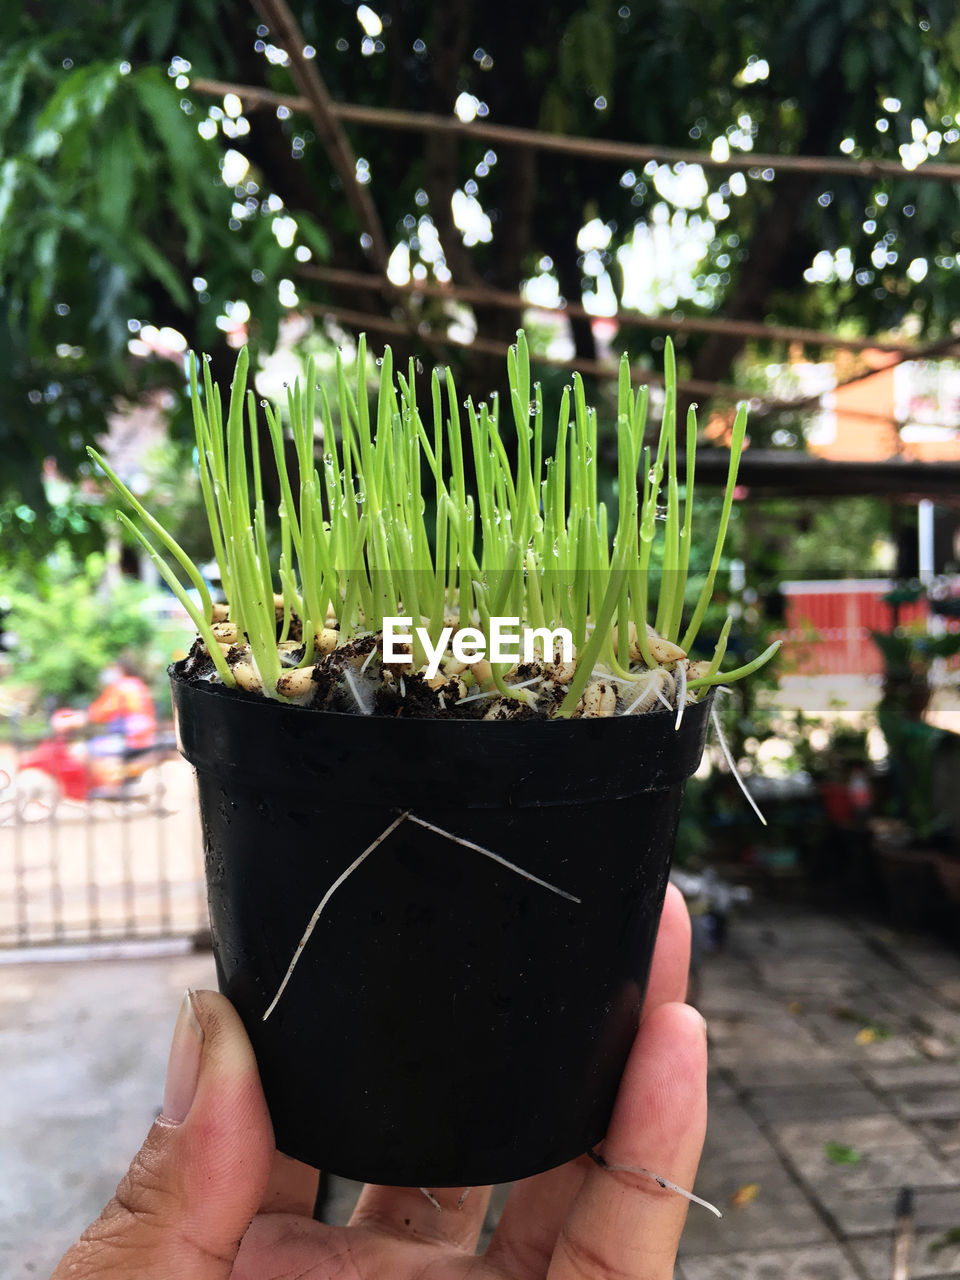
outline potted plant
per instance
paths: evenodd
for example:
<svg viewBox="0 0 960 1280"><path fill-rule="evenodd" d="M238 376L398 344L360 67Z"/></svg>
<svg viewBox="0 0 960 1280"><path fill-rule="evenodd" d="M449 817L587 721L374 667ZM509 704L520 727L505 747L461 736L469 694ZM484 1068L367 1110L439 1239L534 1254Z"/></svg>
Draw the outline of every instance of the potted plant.
<svg viewBox="0 0 960 1280"><path fill-rule="evenodd" d="M883 693L876 716L888 744L892 789L893 819L880 827L876 839L890 912L899 923L916 926L941 925L952 931L960 892L957 855L960 820L957 815L955 777L960 740L956 734L930 724L925 717L933 692L931 677L934 661L952 658L960 651L960 634L951 631L930 634L923 623L916 623L870 634L882 655L884 667ZM909 584L884 597L893 607L921 598L923 587Z"/></svg>
<svg viewBox="0 0 960 1280"><path fill-rule="evenodd" d="M617 431L619 500L614 514L598 498L597 418L576 375L562 397L552 458L545 461L545 411L522 332L508 354L509 400L461 404L450 373L434 372L423 411L413 366L396 375L386 349L371 412L364 339L350 373L338 354L333 392L315 388L315 368L288 391L285 415L247 390L248 356L241 351L226 405L204 364L191 366L199 475L227 601L216 605L192 561L97 456L140 520L120 515L190 611L199 635L189 658L170 669L181 750L197 768L214 947L221 986L237 1006L255 1046L280 1150L340 1175L384 1183L437 1186L509 1181L564 1162L601 1139L639 1015L684 784L699 762L717 683L749 675L777 646L734 671L721 672L729 620L710 658L690 656L720 562L746 420L737 414L727 486L710 563L696 583L690 558L696 419L684 423L688 463L685 500L678 485L674 362L668 347L665 409L655 448L645 446L648 389L633 390L626 358L620 365ZM257 440L266 423L281 497L271 523ZM656 592L651 587L654 545L664 561Z"/></svg>

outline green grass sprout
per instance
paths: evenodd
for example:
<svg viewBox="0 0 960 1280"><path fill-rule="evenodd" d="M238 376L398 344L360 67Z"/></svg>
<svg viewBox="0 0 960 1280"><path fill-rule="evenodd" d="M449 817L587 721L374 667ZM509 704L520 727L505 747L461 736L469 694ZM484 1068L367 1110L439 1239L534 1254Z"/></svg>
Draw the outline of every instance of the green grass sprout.
<svg viewBox="0 0 960 1280"><path fill-rule="evenodd" d="M189 382L202 498L230 618L267 697L284 700L276 685L286 666L309 667L331 648L333 626L338 646L382 630L385 617L400 615L413 619L413 668L423 668L428 646L415 632L422 625L433 648L445 626L476 627L489 643L492 617L517 617L520 627L569 628L575 642L575 672L567 673L548 714L581 715L585 690L597 674L625 690L623 704L636 704L632 690L650 687L650 671L660 666L673 673L680 697L748 676L770 659L777 644L733 670L721 671L732 619L726 618L710 659L688 673L685 666L713 595L734 500L738 465L746 440L746 407L740 406L733 426L727 480L709 567L694 595L691 559L697 419L693 407L678 425L676 357L666 342L664 406L655 442L648 444L649 389L634 390L626 355L618 373L616 502L609 510L599 491L598 419L577 373L563 393L552 435L540 385L531 381L529 348L522 329L507 354L508 396L477 404L460 400L451 370L434 370L422 406L418 399L415 360L401 374L388 347L374 364L361 337L352 363L337 354L332 387L318 386L313 359L277 405L258 398L250 382L249 353L242 348L225 402L210 374L208 360L189 356ZM121 516L186 608L224 684L235 683L216 628L210 592L194 562L93 448L90 455L137 517ZM537 703L536 678L519 678L499 662L483 672L463 672L472 697L492 697L518 713ZM262 473L260 427L265 425L275 477ZM685 483L679 483L680 430L686 455Z"/></svg>

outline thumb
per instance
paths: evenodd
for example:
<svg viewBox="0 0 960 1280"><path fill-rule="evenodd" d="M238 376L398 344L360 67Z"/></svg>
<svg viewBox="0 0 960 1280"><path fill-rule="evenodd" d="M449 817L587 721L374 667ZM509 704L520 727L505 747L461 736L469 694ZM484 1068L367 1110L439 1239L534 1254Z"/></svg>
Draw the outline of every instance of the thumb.
<svg viewBox="0 0 960 1280"><path fill-rule="evenodd" d="M108 1276L114 1280L228 1280L242 1238L263 1197L274 1154L273 1135L253 1052L237 1013L223 996L206 991L186 993L175 1027L166 1078L163 1109L108 1206L64 1257L51 1280L89 1280Z"/></svg>

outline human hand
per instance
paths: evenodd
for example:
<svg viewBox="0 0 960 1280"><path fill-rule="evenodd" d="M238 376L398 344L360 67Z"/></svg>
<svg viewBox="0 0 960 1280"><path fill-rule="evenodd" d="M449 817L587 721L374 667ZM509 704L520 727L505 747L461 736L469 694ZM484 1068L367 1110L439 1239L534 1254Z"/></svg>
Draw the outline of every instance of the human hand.
<svg viewBox="0 0 960 1280"><path fill-rule="evenodd" d="M586 1156L514 1185L489 1248L481 1258L474 1255L491 1188L475 1188L460 1208L461 1188L433 1190L441 1212L416 1188L365 1186L348 1227L332 1227L312 1220L317 1173L275 1153L270 1123L249 1041L231 1004L213 992L198 992L185 1002L174 1035L162 1113L103 1214L67 1253L51 1280L278 1280L295 1275L300 1280L466 1280L670 1280L687 1208L686 1200L638 1173L603 1170ZM602 1153L608 1164L643 1167L681 1186L692 1188L706 1123L706 1039L701 1016L682 1002L686 989L691 929L682 896L670 887L661 920L640 1030L627 1065Z"/></svg>

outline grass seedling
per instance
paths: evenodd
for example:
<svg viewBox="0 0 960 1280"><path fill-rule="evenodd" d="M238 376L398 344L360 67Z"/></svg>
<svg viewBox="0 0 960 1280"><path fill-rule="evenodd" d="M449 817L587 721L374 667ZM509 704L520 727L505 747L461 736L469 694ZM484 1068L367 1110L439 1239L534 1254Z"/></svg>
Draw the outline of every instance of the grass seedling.
<svg viewBox="0 0 960 1280"><path fill-rule="evenodd" d="M564 717L610 713L616 689L616 714L636 714L666 702L680 724L685 703L705 689L749 675L770 658L776 645L732 671L721 671L730 629L728 618L708 661L690 667L690 649L698 637L720 570L747 423L742 406L733 427L727 482L709 566L693 600L690 596L697 422L692 409L685 422L686 484L678 483L675 352L667 340L664 412L654 446L647 446L648 389L633 390L626 355L617 379L617 507L609 512L598 491L598 423L576 374L559 405L554 457L544 457L545 411L540 385L531 381L529 353L522 330L507 356L509 404L461 402L450 370L433 371L427 422L420 411L413 361L405 376L395 371L389 347L373 369L361 337L352 370L337 356L333 388L317 387L313 361L279 406L258 400L249 386L249 354L240 352L225 409L206 362L190 361L190 385L201 491L230 620L240 634L234 648L217 643L210 593L194 563L94 450L90 451L140 521L123 518L187 608L221 681L231 685L244 662L243 688L259 683L265 696L284 700L282 673L292 665L313 669L362 636L379 636L387 616L413 619L411 665L402 673L376 661L370 648L336 668L355 711L371 713L377 679L409 694L409 676L425 669L427 646L415 627L422 624L432 648L451 621L476 630L489 647L492 617L515 617L521 628L570 629L576 650L571 665L544 651L535 673L482 663L455 676L448 651L431 689L459 680L460 693L442 704L443 713L491 697L498 717L517 713ZM268 432L276 475L270 484L260 470L260 421ZM266 494L279 495L273 511Z"/></svg>

